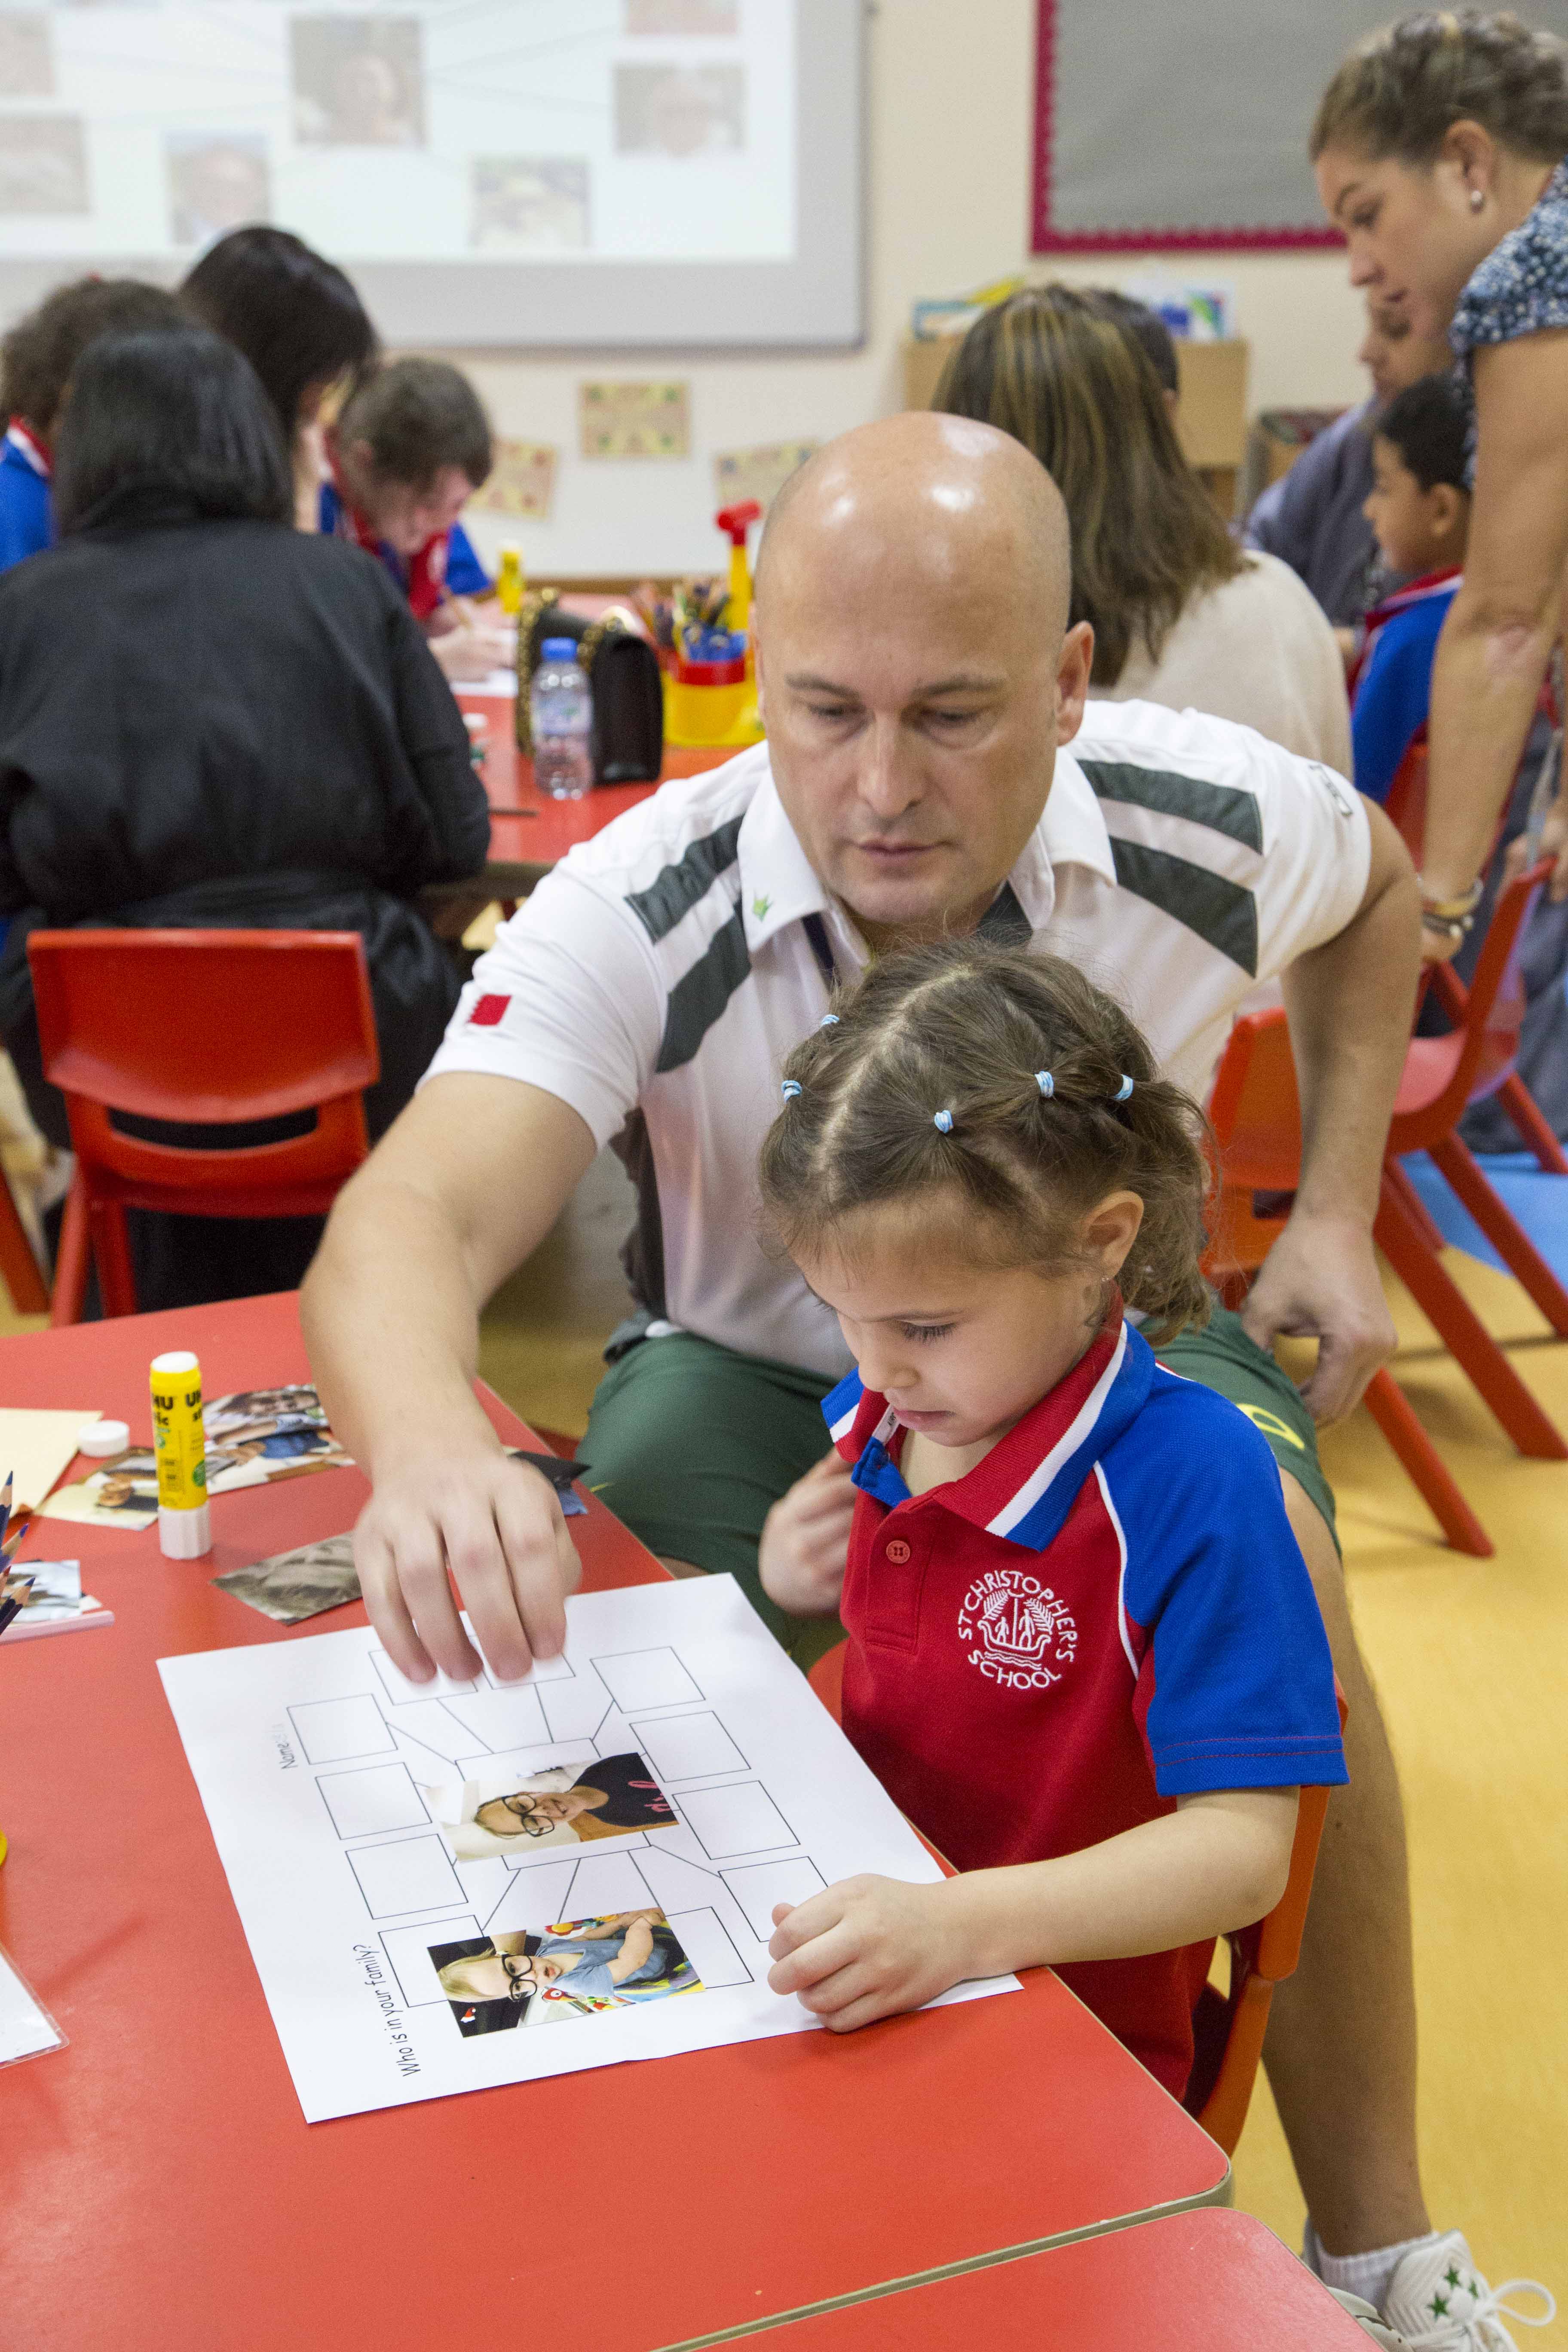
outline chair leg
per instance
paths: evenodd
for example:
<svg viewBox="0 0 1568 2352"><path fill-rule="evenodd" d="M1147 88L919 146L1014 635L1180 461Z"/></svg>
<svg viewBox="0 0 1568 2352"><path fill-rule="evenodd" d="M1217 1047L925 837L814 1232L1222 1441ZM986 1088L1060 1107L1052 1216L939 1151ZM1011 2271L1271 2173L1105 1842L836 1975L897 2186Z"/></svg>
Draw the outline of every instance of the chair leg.
<svg viewBox="0 0 1568 2352"><path fill-rule="evenodd" d="M1558 1138L1516 1071L1497 1091L1495 1098L1506 1114L1527 1148L1533 1152L1542 1171L1562 1175L1568 1174L1568 1161Z"/></svg>
<svg viewBox="0 0 1568 2352"><path fill-rule="evenodd" d="M1435 1253L1439 1253L1446 1245L1446 1239L1402 1163L1391 1157L1384 1163L1384 1181L1394 1186L1409 1215L1419 1229L1428 1247Z"/></svg>
<svg viewBox="0 0 1568 2352"><path fill-rule="evenodd" d="M63 1213L60 1242L57 1259L51 1326L57 1328L80 1323L84 1310L88 1276L89 1209L85 1179L79 1168L73 1176Z"/></svg>
<svg viewBox="0 0 1568 2352"><path fill-rule="evenodd" d="M1433 1158L1450 1186L1560 1338L1568 1338L1568 1292L1500 1199L1470 1152L1455 1133L1431 1148Z"/></svg>
<svg viewBox="0 0 1568 2352"><path fill-rule="evenodd" d="M4 1169L0 1167L0 1272L16 1314L34 1315L49 1311L49 1294Z"/></svg>
<svg viewBox="0 0 1568 2352"><path fill-rule="evenodd" d="M93 1202L91 1223L93 1255L97 1267L103 1313L107 1318L134 1314L138 1309L123 1208L117 1201Z"/></svg>
<svg viewBox="0 0 1568 2352"><path fill-rule="evenodd" d="M1373 1231L1374 1240L1518 1449L1529 1458L1568 1460L1568 1445L1412 1223L1395 1188L1384 1183Z"/></svg>
<svg viewBox="0 0 1568 2352"><path fill-rule="evenodd" d="M1363 1399L1381 1433L1438 1523L1450 1548L1476 1558L1493 1557L1496 1548L1472 1510L1397 1383L1385 1367L1374 1375Z"/></svg>

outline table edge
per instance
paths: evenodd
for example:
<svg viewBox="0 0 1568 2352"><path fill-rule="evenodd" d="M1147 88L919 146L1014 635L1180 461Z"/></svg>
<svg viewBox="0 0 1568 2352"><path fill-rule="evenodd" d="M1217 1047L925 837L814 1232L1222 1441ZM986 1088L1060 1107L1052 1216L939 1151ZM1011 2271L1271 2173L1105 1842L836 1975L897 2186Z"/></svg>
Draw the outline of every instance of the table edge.
<svg viewBox="0 0 1568 2352"><path fill-rule="evenodd" d="M791 2308L656 2348L656 2352L707 2352L707 2348L746 2339L794 2323L862 2305L915 2288L1033 2256L1061 2246L1110 2234L1163 2218L1210 2206L1233 2207L1236 2177L1227 2158L1221 2179L1209 2189L1102 2221L1028 2241Z"/></svg>

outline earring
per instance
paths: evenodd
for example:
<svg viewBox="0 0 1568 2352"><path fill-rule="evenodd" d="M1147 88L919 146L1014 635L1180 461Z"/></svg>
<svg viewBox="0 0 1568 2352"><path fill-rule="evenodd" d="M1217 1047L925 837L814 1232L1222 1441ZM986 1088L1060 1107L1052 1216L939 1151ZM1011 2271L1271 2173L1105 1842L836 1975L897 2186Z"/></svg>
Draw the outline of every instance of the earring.
<svg viewBox="0 0 1568 2352"><path fill-rule="evenodd" d="M1479 213L1485 201L1483 191L1479 188L1472 188L1469 192L1469 205L1472 213Z"/></svg>

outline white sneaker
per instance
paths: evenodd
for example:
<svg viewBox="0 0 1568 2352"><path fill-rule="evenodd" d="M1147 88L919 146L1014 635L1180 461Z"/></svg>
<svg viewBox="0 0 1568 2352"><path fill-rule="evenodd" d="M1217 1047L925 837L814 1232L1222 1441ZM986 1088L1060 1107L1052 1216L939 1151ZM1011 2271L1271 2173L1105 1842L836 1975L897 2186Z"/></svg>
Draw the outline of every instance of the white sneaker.
<svg viewBox="0 0 1568 2352"><path fill-rule="evenodd" d="M1368 2336L1382 2348L1382 2352L1411 2352L1407 2339L1386 2323L1373 2305L1360 2296L1344 2290L1325 2289L1348 2315L1354 2318Z"/></svg>
<svg viewBox="0 0 1568 2352"><path fill-rule="evenodd" d="M1534 2328L1551 2324L1557 2307L1548 2288L1529 2279L1510 2279L1493 2290L1474 2266L1464 2234L1454 2230L1442 2235L1434 2244L1414 2250L1398 2264L1383 2301L1383 2318L1405 2337L1414 2352L1518 2352L1502 2317ZM1521 2293L1537 2299L1544 2308L1538 2314L1518 2309L1505 2299Z"/></svg>

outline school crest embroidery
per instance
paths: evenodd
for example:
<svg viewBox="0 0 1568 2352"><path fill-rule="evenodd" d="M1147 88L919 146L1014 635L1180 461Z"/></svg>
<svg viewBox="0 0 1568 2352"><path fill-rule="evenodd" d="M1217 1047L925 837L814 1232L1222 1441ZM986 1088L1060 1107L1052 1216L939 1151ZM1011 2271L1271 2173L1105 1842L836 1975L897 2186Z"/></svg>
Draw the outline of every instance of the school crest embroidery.
<svg viewBox="0 0 1568 2352"><path fill-rule="evenodd" d="M1001 1568L986 1571L971 1585L959 1606L958 1629L961 1641L968 1645L968 1662L1002 1688L1043 1690L1060 1681L1076 1656L1079 1632L1070 1612L1038 1578L1021 1569Z"/></svg>

